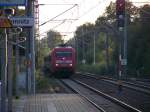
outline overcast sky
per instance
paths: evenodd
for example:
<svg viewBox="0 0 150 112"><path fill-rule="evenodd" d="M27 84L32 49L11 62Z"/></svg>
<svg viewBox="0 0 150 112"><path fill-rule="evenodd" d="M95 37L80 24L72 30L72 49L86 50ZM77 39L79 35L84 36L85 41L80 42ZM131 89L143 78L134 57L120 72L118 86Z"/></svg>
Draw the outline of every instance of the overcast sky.
<svg viewBox="0 0 150 112"><path fill-rule="evenodd" d="M69 9L71 9L70 10L54 19L52 19L56 21L51 21L47 23L44 25L40 26L40 34L44 32L46 32L51 29L59 32L63 35L65 40L67 40L71 37L73 37L73 33L76 29L79 26L87 22L89 22L94 23L94 22L98 17L104 13L106 6L108 6L110 2L111 1L115 1L117 0L39 0L39 4L46 4L44 5L40 5L39 10L40 10L39 15L40 13L39 19L40 17L40 24L41 24L55 17L65 11ZM150 0L131 0L135 2L141 1L140 2L150 1ZM76 4L78 5L75 5Z"/></svg>

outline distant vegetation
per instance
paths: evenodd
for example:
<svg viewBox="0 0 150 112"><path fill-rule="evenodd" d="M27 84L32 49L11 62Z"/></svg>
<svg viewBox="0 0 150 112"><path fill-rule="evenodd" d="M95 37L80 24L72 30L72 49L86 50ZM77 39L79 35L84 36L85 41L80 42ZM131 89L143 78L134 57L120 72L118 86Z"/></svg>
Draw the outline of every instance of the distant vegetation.
<svg viewBox="0 0 150 112"><path fill-rule="evenodd" d="M117 74L118 66L118 34L116 22L115 7L115 3L111 2L109 6L107 7L105 12L102 16L98 17L94 24L90 23L86 23L78 27L73 38L68 41L68 43L72 44L76 49L77 51L78 69L84 71L90 70L87 72L92 72L102 74L108 74L115 75ZM128 3L127 6L127 15L128 25L127 29L128 35L127 33L128 41L128 47L127 51L128 55L128 60L127 73L131 76L140 76L144 77L146 76L150 76L150 31L150 5L146 5L139 7L134 6L132 3ZM55 46L59 43L63 42L62 38L59 32L54 31L50 31L47 33L48 37L42 39L40 42L42 47L39 48L40 52L39 54L45 56L43 55L48 55L49 52L51 48ZM95 65L93 64L94 62L94 35L95 37ZM101 13L99 12L98 11L94 13ZM41 61L42 60L44 59L40 57ZM85 62L85 66L83 63L81 62ZM45 46L43 48L43 45L47 45ZM48 50L43 50L46 49Z"/></svg>
<svg viewBox="0 0 150 112"><path fill-rule="evenodd" d="M80 66L80 70L85 70L83 69L88 68L89 72L93 72L103 74L113 74L113 75L117 73L118 65L118 40L116 23L115 8L115 3L111 2L109 6L106 9L105 13L101 16L95 21L95 24L87 23L83 24L83 25L78 27L75 33L75 37L71 40L73 44L75 39L76 46L75 44L78 54L78 64L84 66ZM127 71L130 76L150 76L150 23L150 5L146 5L139 7L134 6L132 3L128 3L127 6L127 15L128 25L127 29L128 35L127 33L128 39L128 66ZM96 65L92 65L94 60L93 56L94 50L93 51L94 41L94 35L96 39L95 46L96 44L96 56L95 54L96 61ZM84 58L86 61L86 65L82 65L82 61ZM106 40L106 36L108 36L108 47L106 41Z"/></svg>

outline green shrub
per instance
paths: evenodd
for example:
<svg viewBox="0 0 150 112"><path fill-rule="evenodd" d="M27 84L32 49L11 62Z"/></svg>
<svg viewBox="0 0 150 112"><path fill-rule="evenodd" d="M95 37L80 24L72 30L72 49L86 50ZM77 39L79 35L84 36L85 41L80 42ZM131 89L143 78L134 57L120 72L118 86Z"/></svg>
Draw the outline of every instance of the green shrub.
<svg viewBox="0 0 150 112"><path fill-rule="evenodd" d="M36 73L36 85L37 89L45 89L49 87L49 79L43 76L41 72L37 70Z"/></svg>
<svg viewBox="0 0 150 112"><path fill-rule="evenodd" d="M94 64L90 65L87 64L83 65L84 64L80 65L82 64L78 65L78 66L77 70L83 72L87 72L96 74L107 75L111 75L115 74L115 70L116 71L114 66L110 66L109 69L109 71L107 71L106 65L102 63L101 64L97 64L93 65Z"/></svg>
<svg viewBox="0 0 150 112"><path fill-rule="evenodd" d="M102 74L106 73L106 71L105 66L98 64L93 65L89 65L85 64L87 65L79 65L77 69L78 71L87 72L98 74Z"/></svg>

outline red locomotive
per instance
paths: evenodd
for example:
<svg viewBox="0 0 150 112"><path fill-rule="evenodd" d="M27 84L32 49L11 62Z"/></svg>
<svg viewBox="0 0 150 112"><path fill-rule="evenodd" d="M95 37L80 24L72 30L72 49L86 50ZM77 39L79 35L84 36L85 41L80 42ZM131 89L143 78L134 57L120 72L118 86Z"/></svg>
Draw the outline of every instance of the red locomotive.
<svg viewBox="0 0 150 112"><path fill-rule="evenodd" d="M51 59L50 64L51 62L50 67L51 65L50 70L53 76L54 75L61 77L68 77L74 73L75 71L76 62L76 58L75 54L76 56L75 50L74 48L67 46L59 46L61 47L56 47L52 50L51 55Z"/></svg>

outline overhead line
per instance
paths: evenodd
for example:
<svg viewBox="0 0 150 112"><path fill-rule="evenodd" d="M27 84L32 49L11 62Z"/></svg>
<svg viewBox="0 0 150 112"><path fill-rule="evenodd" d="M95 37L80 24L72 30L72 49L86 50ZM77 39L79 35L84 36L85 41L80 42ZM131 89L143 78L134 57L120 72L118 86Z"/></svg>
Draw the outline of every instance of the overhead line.
<svg viewBox="0 0 150 112"><path fill-rule="evenodd" d="M87 14L94 9L100 4L102 3L100 1L99 3L92 7L82 14L79 18L80 18Z"/></svg>
<svg viewBox="0 0 150 112"><path fill-rule="evenodd" d="M57 22L64 21L64 19L58 19L59 20L55 19L57 20L51 20L51 22ZM65 19L67 21L74 21L78 19L76 19Z"/></svg>
<svg viewBox="0 0 150 112"><path fill-rule="evenodd" d="M45 35L44 34L50 31L49 29L48 31L46 31L38 35L39 36L47 36ZM67 33L69 34L70 33L70 34L75 33L73 31L72 32L59 32L62 33L68 34Z"/></svg>
<svg viewBox="0 0 150 112"><path fill-rule="evenodd" d="M84 16L94 9L100 4L103 2L101 1L95 5L82 14L79 18L78 16L78 19L73 22L76 22L77 21Z"/></svg>
<svg viewBox="0 0 150 112"><path fill-rule="evenodd" d="M55 26L52 28L50 29L54 29L59 26L66 22L66 20L63 21L59 24Z"/></svg>
<svg viewBox="0 0 150 112"><path fill-rule="evenodd" d="M49 22L49 21L53 21L53 19L54 19L68 11L78 5L79 4L75 4L74 6L61 13L49 20L45 22L38 26L41 26ZM79 19L75 19L74 22L78 20L85 15L91 11L98 6L101 2L99 2L99 3L89 9L85 12L79 17L77 18ZM41 35L48 32L49 30L40 34Z"/></svg>
<svg viewBox="0 0 150 112"><path fill-rule="evenodd" d="M38 35L42 35L49 32L50 30L55 28L63 24L66 20L63 21L59 24L55 26L49 30L44 32Z"/></svg>
<svg viewBox="0 0 150 112"><path fill-rule="evenodd" d="M75 5L68 9L64 11L56 16L45 22L38 26L42 26L56 18L62 15L68 11L72 9L76 6L78 5L76 3Z"/></svg>
<svg viewBox="0 0 150 112"><path fill-rule="evenodd" d="M39 6L50 5L76 5L74 4L38 4Z"/></svg>
<svg viewBox="0 0 150 112"><path fill-rule="evenodd" d="M150 1L146 2L130 2L133 3L150 3Z"/></svg>

